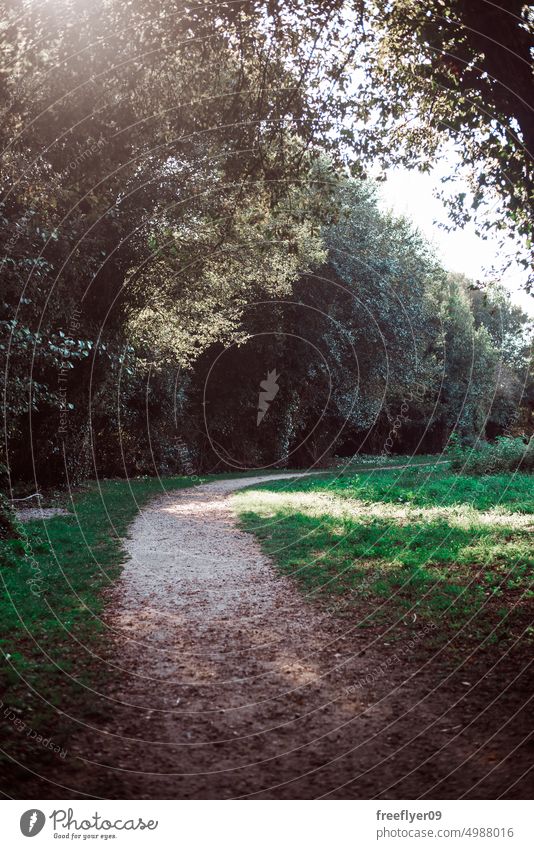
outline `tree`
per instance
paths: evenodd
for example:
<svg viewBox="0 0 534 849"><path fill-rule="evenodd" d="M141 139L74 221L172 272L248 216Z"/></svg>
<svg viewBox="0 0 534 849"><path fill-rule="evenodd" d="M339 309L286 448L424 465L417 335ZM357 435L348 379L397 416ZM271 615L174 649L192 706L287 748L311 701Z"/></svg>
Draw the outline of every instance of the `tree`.
<svg viewBox="0 0 534 849"><path fill-rule="evenodd" d="M531 236L533 219L534 99L531 50L534 45L527 7L520 0L502 5L479 0L432 0L426 3L399 0L391 4L383 2L366 6L377 11L367 13L371 35L363 41L365 79L357 93L357 99L367 101L366 112L372 123L362 131L376 142L376 152L403 162L427 169L447 138L459 146L463 162L473 168L471 205L475 209L497 195L501 197L509 220L520 235ZM466 196L456 196L453 212L457 224L463 222L469 201ZM494 231L500 225L498 217L490 216L488 204L484 210L483 226ZM370 116L375 108L376 122Z"/></svg>
<svg viewBox="0 0 534 849"><path fill-rule="evenodd" d="M486 427L495 393L495 379L498 354L484 325L476 326L474 318L461 276L449 274L445 283L435 287L432 295L435 319L434 329L435 333L434 354L439 365L441 384L434 421L441 434L442 448L453 431L462 441L472 444L477 440L485 438Z"/></svg>
<svg viewBox="0 0 534 849"><path fill-rule="evenodd" d="M243 345L209 348L195 365L184 414L184 428L199 434L203 431L201 415L193 426L186 410L204 407L210 445L205 454L206 464L221 462L242 468L254 465L319 465L343 446L362 451L380 449L415 381L429 383L427 350L432 338L428 333L427 288L440 270L422 237L404 220L379 213L375 187L369 182L340 179L334 197L336 221L324 226L323 237L327 251L326 262L312 273L304 274L293 283L291 294L279 299L267 298L247 309L242 321ZM260 426L256 423L256 405L260 383L274 369L278 375L279 390ZM410 415L416 415L416 403L410 402Z"/></svg>
<svg viewBox="0 0 534 849"><path fill-rule="evenodd" d="M276 44L282 44L291 62L299 67L301 84L310 94L309 107L317 116L327 101L331 128L324 138L336 156L344 157L358 175L366 165L402 165L427 171L454 145L457 151L457 168L467 168L470 175L470 191L453 188L447 198L453 223L461 225L473 214L481 231L511 230L531 246L533 238L534 89L532 71L532 9L520 0L500 4L482 0L372 0L253 0L232 5L229 20L241 33L245 27L266 30ZM500 199L501 207L494 213L495 201ZM454 178L453 165L446 181ZM520 258L529 267L527 255ZM316 120L318 132L323 122Z"/></svg>
<svg viewBox="0 0 534 849"><path fill-rule="evenodd" d="M90 453L95 425L107 464L116 469L126 431L114 412L128 409L129 432L144 425L144 410L137 397L156 362L162 387L168 384L162 369L193 361L209 343L233 338L245 303L259 293L287 292L294 277L322 259L319 208L329 188L320 174L314 186L310 176L316 155L299 140L299 123L306 110L302 91L287 97L288 88L295 88L292 72L262 45L259 35L249 46L228 37L221 20L178 4L159 1L129 5L117 0L66 4L59 27L54 4L37 6L24 0L9 5L1 34L6 46L0 71L0 83L7 105L0 134L4 151L0 234L5 252L2 264L6 291L0 313L2 371L8 391L2 413L8 467L28 476L35 460L39 473L54 478L63 473L64 449L74 462ZM66 401L70 424L67 440L59 435L63 401L57 388L65 357L70 377ZM112 377L122 380L125 397L118 400ZM22 448L31 433L34 457ZM124 369L124 350L128 352L130 375ZM132 465L138 472L144 462L136 458Z"/></svg>

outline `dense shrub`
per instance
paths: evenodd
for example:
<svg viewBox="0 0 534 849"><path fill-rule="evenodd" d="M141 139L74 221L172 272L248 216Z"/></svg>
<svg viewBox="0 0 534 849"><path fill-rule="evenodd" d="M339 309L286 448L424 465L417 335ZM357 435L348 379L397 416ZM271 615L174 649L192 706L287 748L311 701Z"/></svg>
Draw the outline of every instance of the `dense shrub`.
<svg viewBox="0 0 534 849"><path fill-rule="evenodd" d="M450 461L453 470L478 475L489 475L503 471L534 471L534 436L529 440L519 437L503 437L497 437L494 442L481 442L474 448L462 447L459 440L453 438L447 456Z"/></svg>

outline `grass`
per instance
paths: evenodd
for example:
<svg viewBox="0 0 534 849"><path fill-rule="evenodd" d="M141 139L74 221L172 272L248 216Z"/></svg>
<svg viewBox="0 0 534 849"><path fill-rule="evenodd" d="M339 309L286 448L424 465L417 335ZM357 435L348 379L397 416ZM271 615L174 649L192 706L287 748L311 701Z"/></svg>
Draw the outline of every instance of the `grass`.
<svg viewBox="0 0 534 849"><path fill-rule="evenodd" d="M275 481L239 492L234 498L244 528L254 533L283 573L292 577L307 595L331 607L360 627L418 620L439 624L443 639L462 629L471 638L491 640L511 636L527 622L532 612L532 572L534 564L531 515L534 504L531 474L503 474L481 479L455 475L440 467L321 476L289 482Z"/></svg>
<svg viewBox="0 0 534 849"><path fill-rule="evenodd" d="M3 704L26 718L25 722L39 728L47 723L54 709L68 709L80 718L87 718L94 708L88 704L86 688L96 685L95 676L106 674L105 665L97 662L91 653L101 656L106 646L100 617L104 602L103 592L117 580L124 557L121 541L138 510L153 496L164 490L182 488L193 484L188 478L166 478L161 481L146 478L134 480L109 480L86 486L75 494L70 504L64 504L73 514L25 523L25 540L0 541L0 558L2 585L0 600L0 645L5 661L0 672L0 684Z"/></svg>
<svg viewBox="0 0 534 849"><path fill-rule="evenodd" d="M335 458L331 463L331 468L347 473L361 470L365 471L375 467L383 468L404 466L415 467L421 465L428 465L448 462L444 455L381 455L372 455L358 454L351 457Z"/></svg>

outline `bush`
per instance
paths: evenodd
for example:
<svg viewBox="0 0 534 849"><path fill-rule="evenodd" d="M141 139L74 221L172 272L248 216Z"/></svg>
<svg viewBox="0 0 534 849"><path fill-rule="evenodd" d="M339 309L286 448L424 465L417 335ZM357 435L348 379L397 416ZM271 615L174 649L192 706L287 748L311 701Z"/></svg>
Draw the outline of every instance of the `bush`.
<svg viewBox="0 0 534 849"><path fill-rule="evenodd" d="M21 537L21 527L12 508L10 503L4 495L0 492L0 539L15 539Z"/></svg>
<svg viewBox="0 0 534 849"><path fill-rule="evenodd" d="M534 436L528 440L518 436L514 438L501 436L496 438L494 442L481 442L476 448L462 447L457 438L453 437L447 455L452 469L466 474L489 475L505 471L517 471L530 472L534 471Z"/></svg>
<svg viewBox="0 0 534 849"><path fill-rule="evenodd" d="M7 467L4 463L0 462L0 540L5 539L17 539L21 537L21 527L12 508L11 504L2 491L7 489L9 479Z"/></svg>

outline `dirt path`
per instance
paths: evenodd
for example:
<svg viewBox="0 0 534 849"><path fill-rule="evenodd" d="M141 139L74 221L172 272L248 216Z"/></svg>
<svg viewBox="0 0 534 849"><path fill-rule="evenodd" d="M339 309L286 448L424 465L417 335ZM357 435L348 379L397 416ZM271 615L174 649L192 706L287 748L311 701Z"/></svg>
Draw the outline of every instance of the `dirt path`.
<svg viewBox="0 0 534 849"><path fill-rule="evenodd" d="M458 716L449 706L466 695L461 680L448 682L446 694L432 692L437 683L429 670L419 672L409 656L388 665L387 674L376 672L392 651L375 630L355 630L305 601L289 580L278 575L253 538L238 529L228 496L236 489L258 482L262 477L222 481L171 493L154 501L134 520L127 546L130 557L108 605L107 625L110 629L110 660L117 666L111 689L94 699L101 701L93 727L75 735L60 783L75 794L109 798L254 798L377 797L418 798L445 778L441 796L457 796L486 775L492 764L474 755L478 734L458 735ZM369 673L374 677L371 686L358 684ZM447 784L446 775L457 766L461 768Z"/></svg>

